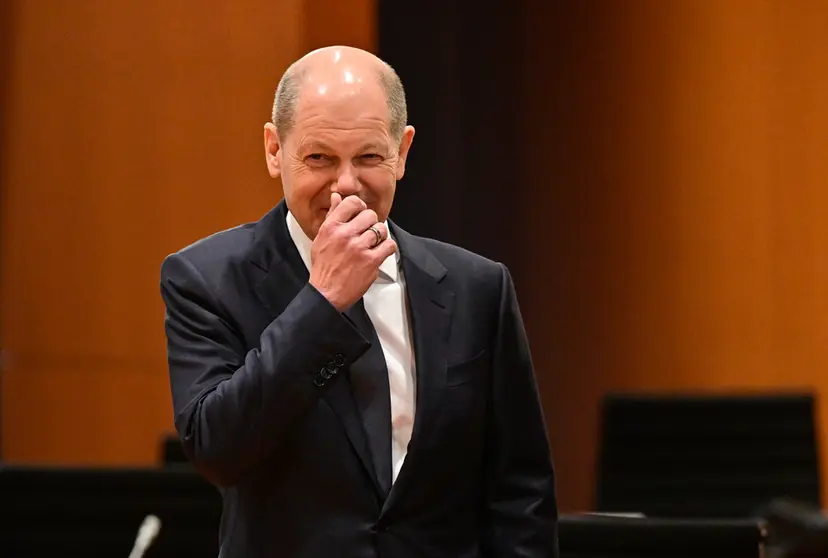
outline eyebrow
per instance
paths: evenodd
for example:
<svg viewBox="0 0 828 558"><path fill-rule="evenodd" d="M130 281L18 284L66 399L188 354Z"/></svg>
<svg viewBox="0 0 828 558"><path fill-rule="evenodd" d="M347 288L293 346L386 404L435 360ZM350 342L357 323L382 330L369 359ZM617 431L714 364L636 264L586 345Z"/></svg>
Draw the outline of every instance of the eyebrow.
<svg viewBox="0 0 828 558"><path fill-rule="evenodd" d="M331 152L335 150L323 142L316 140L313 141L301 146L301 150L304 152L318 152L316 151ZM387 149L374 142L370 142L362 145L359 151L361 152L372 151L383 151Z"/></svg>

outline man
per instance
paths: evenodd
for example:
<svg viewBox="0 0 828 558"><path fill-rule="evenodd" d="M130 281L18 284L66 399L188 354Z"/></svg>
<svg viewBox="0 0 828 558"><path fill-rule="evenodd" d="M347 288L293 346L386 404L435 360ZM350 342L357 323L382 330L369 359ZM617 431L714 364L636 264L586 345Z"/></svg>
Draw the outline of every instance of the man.
<svg viewBox="0 0 828 558"><path fill-rule="evenodd" d="M220 535L222 558L294 557L557 557L557 512L549 448L527 343L511 279L505 267L456 247L411 235L388 220L397 182L402 177L415 130L407 124L404 90L394 70L371 54L351 47L329 47L310 53L289 67L277 88L272 120L264 129L266 163L272 178L281 177L285 199L258 222L215 234L166 258L161 270L161 291L165 302L169 365L176 427L188 455L200 472L222 490L224 506Z"/></svg>

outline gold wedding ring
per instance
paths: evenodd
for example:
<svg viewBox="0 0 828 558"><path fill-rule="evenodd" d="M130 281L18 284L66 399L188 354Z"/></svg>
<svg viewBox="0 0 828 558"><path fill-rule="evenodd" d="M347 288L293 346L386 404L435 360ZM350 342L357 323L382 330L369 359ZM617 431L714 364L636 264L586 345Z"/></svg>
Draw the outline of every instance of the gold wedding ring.
<svg viewBox="0 0 828 558"><path fill-rule="evenodd" d="M378 229L373 225L368 228L375 234L376 239L372 247L373 248L377 247L382 241L382 235Z"/></svg>

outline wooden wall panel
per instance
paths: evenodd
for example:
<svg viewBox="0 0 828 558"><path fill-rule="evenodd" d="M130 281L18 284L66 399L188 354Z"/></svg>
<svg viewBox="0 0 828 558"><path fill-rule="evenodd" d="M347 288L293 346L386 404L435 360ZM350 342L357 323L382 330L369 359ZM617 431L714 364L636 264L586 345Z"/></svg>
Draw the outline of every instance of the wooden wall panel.
<svg viewBox="0 0 828 558"><path fill-rule="evenodd" d="M279 185L268 177L263 158L263 124L269 117L272 95L282 71L311 43L355 43L366 48L373 44L372 2L359 0L335 21L307 17L309 4L322 11L326 2L248 0L195 9L157 0L114 2L89 0L77 3L11 2L10 65L3 77L8 105L3 122L2 211L2 407L3 459L13 462L93 464L146 464L156 460L159 437L172 426L158 275L163 256L213 231L258 218L282 197Z"/></svg>
<svg viewBox="0 0 828 558"><path fill-rule="evenodd" d="M591 507L599 398L608 390L706 390L815 388L822 399L828 396L828 257L823 240L828 237L828 32L828 4L822 2L646 0L631 7L624 2L553 3L525 15L526 166L532 187L524 234L544 256L527 256L526 282L520 292L539 370L560 477L561 502L565 511ZM824 438L828 416L822 404L818 425Z"/></svg>
<svg viewBox="0 0 828 558"><path fill-rule="evenodd" d="M306 52L329 45L348 45L376 53L378 44L377 0L306 0L303 4L303 36L302 40L303 50Z"/></svg>

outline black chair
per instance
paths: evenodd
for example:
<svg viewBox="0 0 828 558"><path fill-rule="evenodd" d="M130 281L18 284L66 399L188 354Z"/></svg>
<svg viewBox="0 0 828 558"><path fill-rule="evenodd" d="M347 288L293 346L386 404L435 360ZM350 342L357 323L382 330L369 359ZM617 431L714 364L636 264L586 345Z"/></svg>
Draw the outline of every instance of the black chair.
<svg viewBox="0 0 828 558"><path fill-rule="evenodd" d="M620 518L585 515L581 516L561 516L559 527L561 558L759 558L763 541L762 524L757 520L744 519L738 520L680 520L676 519Z"/></svg>
<svg viewBox="0 0 828 558"><path fill-rule="evenodd" d="M820 480L814 415L815 405L814 395L631 395L611 394L603 401L595 508L599 511L640 512L650 517L681 518L733 518L753 516L759 507L776 498L785 497L816 505L820 504Z"/></svg>
<svg viewBox="0 0 828 558"><path fill-rule="evenodd" d="M190 464L179 437L175 434L169 434L162 437L161 442L161 462L162 466L166 466L173 465L177 466Z"/></svg>
<svg viewBox="0 0 828 558"><path fill-rule="evenodd" d="M139 527L146 516L152 514L160 518L162 525L158 538L146 553L146 558L215 558L218 554L218 531L221 509L220 493L190 469L170 466L164 469L139 469L131 470L0 467L0 556L27 558L74 556L109 558L129 555Z"/></svg>

